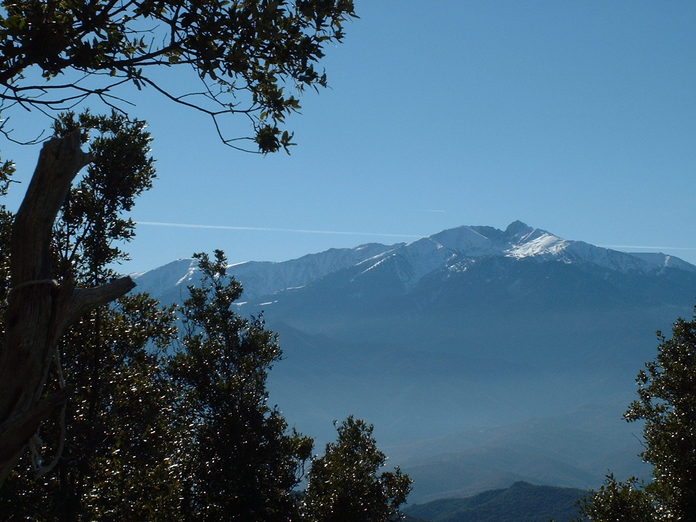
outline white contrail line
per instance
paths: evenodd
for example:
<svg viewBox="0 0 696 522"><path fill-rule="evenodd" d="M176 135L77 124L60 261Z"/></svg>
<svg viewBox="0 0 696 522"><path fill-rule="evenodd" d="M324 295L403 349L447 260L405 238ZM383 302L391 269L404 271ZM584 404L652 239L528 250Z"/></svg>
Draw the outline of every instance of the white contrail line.
<svg viewBox="0 0 696 522"><path fill-rule="evenodd" d="M663 246L656 246L634 245L597 245L606 248L617 248L634 249L657 250L676 250L691 251L696 250L696 247L685 247Z"/></svg>
<svg viewBox="0 0 696 522"><path fill-rule="evenodd" d="M407 238L422 238L422 235L395 233L364 232L350 231L342 231L307 229L299 229L272 227L258 227L223 225L214 225L148 221L135 221L139 225L198 229L221 230L246 231L276 232L333 235L367 236L382 237ZM653 246L639 245L611 245L603 244L598 246L606 248L629 249L660 250L669 250L696 251L696 247Z"/></svg>
<svg viewBox="0 0 696 522"><path fill-rule="evenodd" d="M184 228L220 230L251 231L276 232L299 233L333 235L368 236L385 237L408 238L419 238L424 237L419 235L390 233L364 232L338 231L305 229L297 229L266 227L232 226L228 225L208 225L150 221L135 221L139 225Z"/></svg>

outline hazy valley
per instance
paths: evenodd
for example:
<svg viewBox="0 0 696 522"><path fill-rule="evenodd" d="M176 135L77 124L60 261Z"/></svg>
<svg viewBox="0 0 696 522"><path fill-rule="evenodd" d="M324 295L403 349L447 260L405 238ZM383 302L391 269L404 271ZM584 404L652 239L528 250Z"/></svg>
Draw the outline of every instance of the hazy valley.
<svg viewBox="0 0 696 522"><path fill-rule="evenodd" d="M248 262L230 267L246 290L237 305L242 315L264 313L268 327L278 332L285 357L271 372L272 398L296 427L324 442L333 436L332 420L354 414L375 424L377 437L395 463L400 465L416 480L410 502L469 495L493 488L505 488L517 481L581 488L597 486L610 468L618 474L640 474L646 470L638 458L640 426L626 424L620 417L634 393L634 377L645 361L654 357L656 329L667 329L677 316L689 316L696 289L696 267L677 258L660 254L629 254L559 237L516 221L503 231L488 227L459 227L407 244L369 244L350 249L335 249L282 263ZM178 301L198 278L195 262L180 260L137 276L138 288L166 302Z"/></svg>

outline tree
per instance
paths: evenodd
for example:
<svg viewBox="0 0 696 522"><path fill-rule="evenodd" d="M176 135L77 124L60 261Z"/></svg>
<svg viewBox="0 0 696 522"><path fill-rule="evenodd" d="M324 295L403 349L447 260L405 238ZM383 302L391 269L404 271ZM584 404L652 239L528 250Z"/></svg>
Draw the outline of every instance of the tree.
<svg viewBox="0 0 696 522"><path fill-rule="evenodd" d="M244 320L230 308L242 291L241 285L227 275L227 261L222 251L216 251L214 261L204 254L196 254L202 277L201 288L189 287L190 296L183 305L185 332L181 348L173 357L169 367L171 378L179 390L178 419L190 428L180 464L183 471L183 504L181 510L186 520L224 520L282 522L297 519L297 501L293 489L299 483L304 462L310 457L312 440L295 432L288 433L286 422L278 410L268 406L267 375L273 363L282 357L276 334L266 330L261 319Z"/></svg>
<svg viewBox="0 0 696 522"><path fill-rule="evenodd" d="M591 520L602 521L635 522L655 522L655 506L652 496L640 486L638 479L632 477L625 481L617 481L613 474L609 474L599 490L592 492L591 497L581 501L582 512Z"/></svg>
<svg viewBox="0 0 696 522"><path fill-rule="evenodd" d="M359 520L373 522L384 522L403 518L398 507L405 502L411 487L411 479L397 468L394 472L383 472L378 475L378 470L385 465L386 455L378 450L373 434L373 426L367 424L362 420L350 416L337 427L338 437L336 442L327 444L324 456L314 460L308 475L309 480L304 500L303 513L306 519L315 522L350 522Z"/></svg>
<svg viewBox="0 0 696 522"><path fill-rule="evenodd" d="M47 377L46 394L69 388L71 397L60 412L47 419L32 439L31 450L6 482L0 504L0 519L28 518L41 520L112 519L171 519L176 507L177 481L171 462L175 441L170 429L173 397L170 385L160 371L162 361L160 350L169 345L175 336L172 309L160 309L155 300L143 295L133 295L121 299L114 305L92 310L75 323L60 340ZM129 122L123 116L97 117L85 112L79 118L72 114L64 115L55 127L58 135L93 127L89 151L94 160L84 177L70 192L61 208L53 234L51 253L55 279L72 276L77 284L100 285L114 275L109 266L127 255L115 243L132 238L134 225L122 215L132 207L135 197L150 186L155 173L146 149L150 139L141 122Z"/></svg>
<svg viewBox="0 0 696 522"><path fill-rule="evenodd" d="M696 509L696 314L691 322L678 318L673 327L671 339L667 339L658 331L659 341L657 360L647 363L637 377L638 399L631 404L625 415L626 420L631 422L641 420L645 422L643 433L646 449L640 454L644 460L652 465L653 481L643 489L635 489L635 479L624 483L617 483L611 476L605 486L593 495L586 504L585 513L599 520L629 520L611 517L627 517L626 504L635 512L642 512L640 520L692 520Z"/></svg>
<svg viewBox="0 0 696 522"><path fill-rule="evenodd" d="M210 115L224 142L238 148L239 139L252 140L262 154L291 146L292 134L279 128L287 114L299 109L299 101L288 91L326 85L326 76L315 71L315 63L323 57L323 46L343 38L342 24L354 14L352 0L256 0L232 3L216 0L163 2L159 0L92 1L24 0L1 2L0 21L0 110L5 118L13 109L37 109L49 114L92 98L123 111L124 101L115 94L118 87L129 83L139 89L149 86L171 100ZM121 296L135 286L129 277L118 278L99 286L79 287L69 270L56 280L51 251L52 228L76 175L94 159L80 149L84 136L80 130L54 136L43 145L34 175L12 225L11 238L4 253L9 261L5 330L0 348L0 486L41 423L66 404L66 391L45 394L47 379L59 338L86 313ZM158 81L156 72L169 68L192 70L201 87L198 92L171 93ZM225 138L217 121L222 114L243 114L251 122L252 136L244 138ZM5 119L0 131L13 140Z"/></svg>
<svg viewBox="0 0 696 522"><path fill-rule="evenodd" d="M67 195L71 181L80 169L88 163L88 156L80 150L81 132L73 132L67 136L51 140L44 145L37 167L22 205L14 218L8 251L4 253L9 259L9 275L2 348L0 350L0 485L41 423L65 403L66 395L64 389L46 396L44 390L58 341L67 329L88 311L117 298L132 289L134 284L130 278L119 278L100 286L91 288L78 288L71 274L60 280L55 279L51 248L52 227L57 214Z"/></svg>
<svg viewBox="0 0 696 522"><path fill-rule="evenodd" d="M223 141L232 146L244 139L254 141L263 153L291 145L291 134L278 128L288 113L299 109L299 100L284 88L286 83L300 91L307 87L326 86L326 75L315 70L315 63L324 56L323 46L343 38L343 22L354 15L353 0L254 0L248 1L192 0L128 0L122 1L4 0L0 17L0 98L4 110L16 105L44 110L63 110L89 98L96 98L107 105L124 107L123 100L115 94L117 88L129 83L139 89L150 87L173 101L203 112L211 117ZM162 68L191 70L200 87L197 91L178 93L169 90L165 82L157 79ZM224 114L244 114L253 126L253 136L246 138L224 138L217 119Z"/></svg>
<svg viewBox="0 0 696 522"><path fill-rule="evenodd" d="M10 474L0 496L0 519L62 520L175 520L180 495L178 474L173 462L178 440L173 429L172 388L161 372L163 346L168 346L172 339L172 317L168 310L159 308L154 300L141 294L123 298L116 304L93 311L71 328L60 343L62 373L71 392L62 417L58 415L42 425L35 454L25 453L20 463ZM56 465L36 477L36 468L46 466L56 456Z"/></svg>

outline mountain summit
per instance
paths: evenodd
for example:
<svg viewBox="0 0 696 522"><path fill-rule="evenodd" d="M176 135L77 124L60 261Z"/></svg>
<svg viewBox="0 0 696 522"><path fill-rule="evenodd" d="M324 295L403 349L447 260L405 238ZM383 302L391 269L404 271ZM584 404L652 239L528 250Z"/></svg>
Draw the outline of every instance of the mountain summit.
<svg viewBox="0 0 696 522"><path fill-rule="evenodd" d="M658 273L666 269L676 269L696 273L696 267L678 258L659 253L628 253L592 245L582 241L566 240L545 230L532 227L520 221L513 221L504 231L488 226L462 226L445 230L412 242L388 245L372 243L350 248L333 249L283 262L252 261L231 265L230 270L244 285L246 298L268 295L284 290L304 286L340 270L360 266L361 272L393 270L405 285L413 286L425 276L440 268L455 271L466 270L467 265L477 259L495 257L537 261L556 261L568 264L585 264L620 272ZM177 301L187 285L197 282L197 270L194 260L183 258L148 272L134 275L139 290L150 292L166 301Z"/></svg>
<svg viewBox="0 0 696 522"><path fill-rule="evenodd" d="M518 480L583 488L599 486L608 468L624 476L641 474L638 442L631 448L625 442L635 440L620 416L632 395L635 373L654 356L656 329L667 330L676 317L690 315L696 290L696 266L663 254L631 254L566 239L516 220L504 230L483 226L464 226L445 230L406 244L371 244L327 251L277 263L253 261L229 267L246 291L237 305L242 315L263 315L270 329L278 331L285 358L274 368L269 381L272 400L277 401L292 425L318 438L318 446L334 437L331 421L352 414L376 425L381 444L394 444L391 454L416 480L412 501L474 494L484 489L506 488ZM138 287L167 302L182 301L188 285L196 285L199 270L191 260L179 260L136 277Z"/></svg>

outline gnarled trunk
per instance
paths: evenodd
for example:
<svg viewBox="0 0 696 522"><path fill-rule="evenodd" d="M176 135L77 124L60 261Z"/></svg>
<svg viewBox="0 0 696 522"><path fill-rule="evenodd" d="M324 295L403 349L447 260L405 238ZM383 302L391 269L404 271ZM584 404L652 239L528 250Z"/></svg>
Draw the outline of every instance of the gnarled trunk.
<svg viewBox="0 0 696 522"><path fill-rule="evenodd" d="M9 291L5 321L6 331L0 350L0 486L40 424L66 400L64 392L45 397L44 388L58 339L69 326L88 310L112 301L128 292L136 284L128 277L120 278L100 287L86 289L76 288L72 280L54 281L50 258L52 229L61 206L77 173L90 162L90 157L81 150L79 130L61 138L54 138L44 144L31 182L14 222L10 247L11 262L10 269L12 287Z"/></svg>

